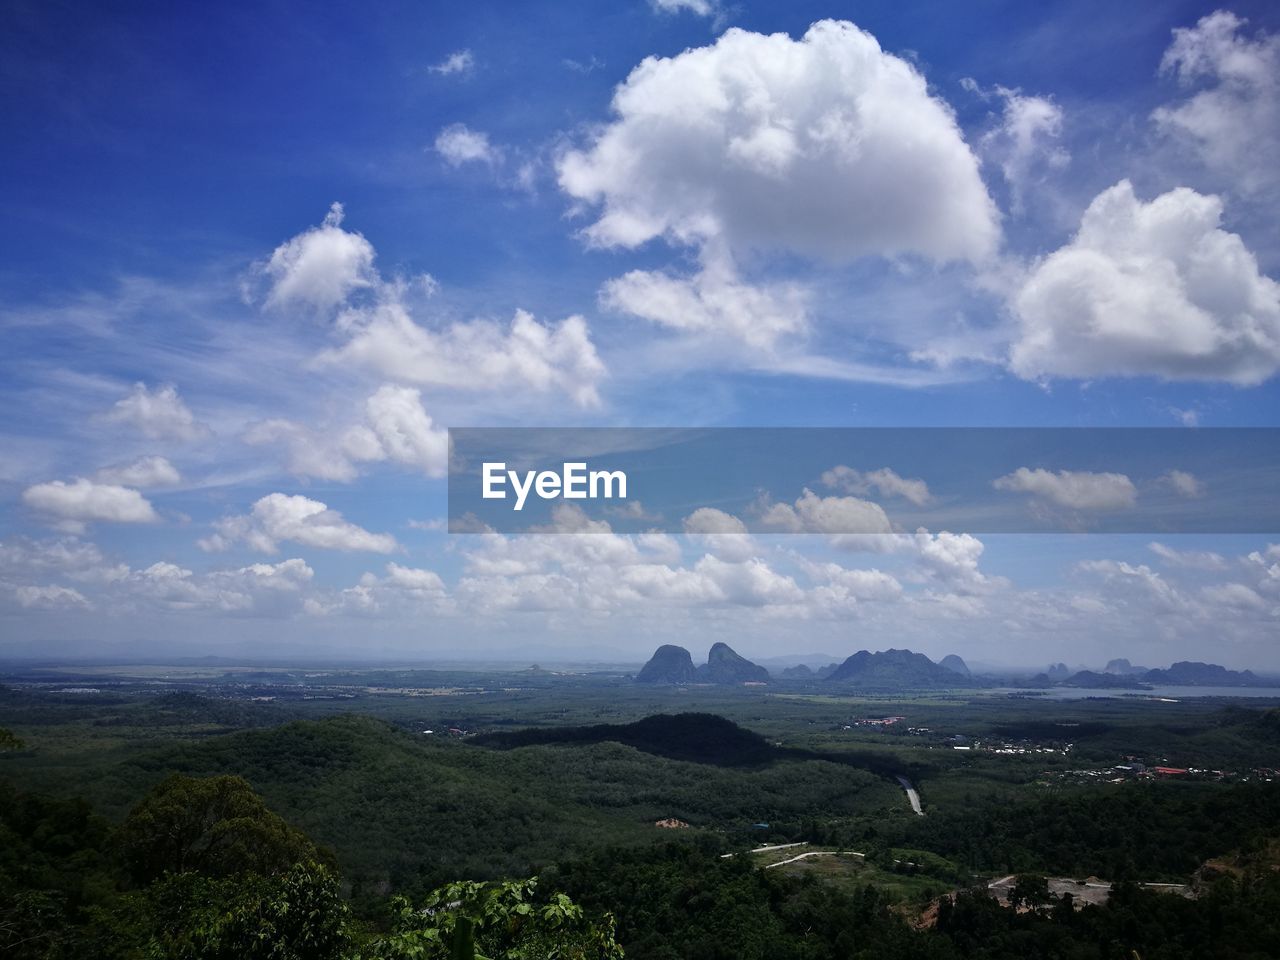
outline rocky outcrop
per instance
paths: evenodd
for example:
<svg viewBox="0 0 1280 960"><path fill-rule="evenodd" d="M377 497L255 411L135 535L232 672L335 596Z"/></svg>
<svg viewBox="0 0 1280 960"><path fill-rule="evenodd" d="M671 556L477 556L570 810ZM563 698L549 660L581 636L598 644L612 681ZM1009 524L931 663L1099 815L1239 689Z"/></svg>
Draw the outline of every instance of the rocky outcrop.
<svg viewBox="0 0 1280 960"><path fill-rule="evenodd" d="M658 648L636 677L636 681L641 683L670 684L678 684L695 682L696 674L689 651L682 647L668 644Z"/></svg>

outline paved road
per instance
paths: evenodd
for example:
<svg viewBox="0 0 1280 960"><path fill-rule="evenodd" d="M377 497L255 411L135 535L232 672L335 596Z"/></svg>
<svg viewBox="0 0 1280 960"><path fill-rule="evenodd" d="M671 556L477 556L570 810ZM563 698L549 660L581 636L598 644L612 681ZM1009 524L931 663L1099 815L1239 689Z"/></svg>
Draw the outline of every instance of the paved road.
<svg viewBox="0 0 1280 960"><path fill-rule="evenodd" d="M902 776L897 776L897 780L903 788L914 812L919 816L924 816L919 796L909 780Z"/></svg>

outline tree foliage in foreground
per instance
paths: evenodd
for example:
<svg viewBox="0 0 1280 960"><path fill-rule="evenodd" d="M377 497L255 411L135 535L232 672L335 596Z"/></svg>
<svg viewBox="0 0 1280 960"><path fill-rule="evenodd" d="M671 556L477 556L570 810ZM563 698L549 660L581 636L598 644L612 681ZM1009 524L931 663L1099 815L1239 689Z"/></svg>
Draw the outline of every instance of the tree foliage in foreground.
<svg viewBox="0 0 1280 960"><path fill-rule="evenodd" d="M322 859L314 843L270 810L244 779L233 775L196 778L173 774L157 785L126 819L118 836L124 859L134 881L144 885L167 875L194 872L213 877L244 873L271 875L287 869L297 862Z"/></svg>
<svg viewBox="0 0 1280 960"><path fill-rule="evenodd" d="M433 891L421 909L414 908L405 898L396 897L394 903L395 924L391 933L374 941L360 953L360 960L397 960L413 958L449 960L621 960L623 953L615 938L615 924L611 915L593 918L566 896L559 892L542 901L536 898L537 879L496 883L457 882Z"/></svg>

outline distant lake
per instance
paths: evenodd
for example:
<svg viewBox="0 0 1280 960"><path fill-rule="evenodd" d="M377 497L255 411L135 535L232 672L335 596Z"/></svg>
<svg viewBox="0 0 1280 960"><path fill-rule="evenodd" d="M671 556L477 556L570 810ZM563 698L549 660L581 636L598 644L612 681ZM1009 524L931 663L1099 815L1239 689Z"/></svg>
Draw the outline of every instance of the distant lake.
<svg viewBox="0 0 1280 960"><path fill-rule="evenodd" d="M1110 698L1130 697L1137 699L1150 699L1163 698L1178 700L1208 697L1229 698L1264 698L1280 701L1280 687L1190 686L1158 686L1148 690L1109 688L1094 689L1085 688L1056 687L1046 690L1032 690L1025 688L1002 688L994 692L999 694L1016 693L1025 693L1042 700L1073 700L1093 697Z"/></svg>

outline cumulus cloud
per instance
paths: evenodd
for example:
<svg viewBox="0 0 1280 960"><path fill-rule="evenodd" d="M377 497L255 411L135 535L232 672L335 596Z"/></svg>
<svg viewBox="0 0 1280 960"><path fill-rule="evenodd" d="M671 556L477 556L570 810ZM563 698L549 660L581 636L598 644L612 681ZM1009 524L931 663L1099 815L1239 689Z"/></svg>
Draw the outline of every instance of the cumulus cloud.
<svg viewBox="0 0 1280 960"><path fill-rule="evenodd" d="M838 465L823 473L821 479L825 486L852 494L866 495L874 490L881 495L901 497L918 506L925 506L933 500L925 480L903 478L890 468L884 468L863 472L845 465Z"/></svg>
<svg viewBox="0 0 1280 960"><path fill-rule="evenodd" d="M745 523L738 517L715 508L701 507L682 520L682 529L705 548L719 556L738 561L745 561L759 552L757 545L748 533Z"/></svg>
<svg viewBox="0 0 1280 960"><path fill-rule="evenodd" d="M181 483L182 478L178 470L165 457L152 455L138 458L131 462L105 467L96 472L94 479L100 483L115 484L140 488L171 486Z"/></svg>
<svg viewBox="0 0 1280 960"><path fill-rule="evenodd" d="M129 566L107 558L96 544L69 537L55 539L35 540L23 536L0 541L0 578L11 581L41 579L54 575L89 583L115 583L129 574Z"/></svg>
<svg viewBox="0 0 1280 960"><path fill-rule="evenodd" d="M1048 171L1065 167L1071 156L1060 144L1063 116L1061 108L1049 98L1024 94L1019 90L996 86L992 94L1002 100L1002 111L998 125L982 136L980 143L982 154L997 164L1010 190L1011 204L1015 212L1022 212L1026 191L1043 178Z"/></svg>
<svg viewBox="0 0 1280 960"><path fill-rule="evenodd" d="M730 28L712 45L642 62L616 91L612 104L615 117L586 149L566 151L557 165L562 190L601 214L583 233L592 244L633 248L655 238L699 246L720 240L733 255L749 250L783 250L831 260L915 252L937 260L981 260L995 251L999 237L998 215L979 176L977 161L964 141L947 104L929 95L925 80L909 62L882 51L875 38L848 22L826 21L814 24L800 40Z"/></svg>
<svg viewBox="0 0 1280 960"><path fill-rule="evenodd" d="M499 161L499 152L491 143L486 133L474 130L461 123L455 123L441 130L434 143L435 150L450 166L457 167L467 163L477 162L493 165Z"/></svg>
<svg viewBox="0 0 1280 960"><path fill-rule="evenodd" d="M903 595L904 589L900 581L892 575L877 569L847 568L837 563L809 564L810 575L825 585L826 594L823 600L843 603L898 599Z"/></svg>
<svg viewBox="0 0 1280 960"><path fill-rule="evenodd" d="M448 470L448 432L435 424L422 405L419 390L386 384L366 399L364 421L344 427L313 429L285 419L276 418L254 424L244 434L245 442L255 445L271 445L283 450L287 467L292 474L350 483L358 476L357 463L389 460L419 469L429 477L443 477Z"/></svg>
<svg viewBox="0 0 1280 960"><path fill-rule="evenodd" d="M1173 380L1223 380L1242 385L1256 384L1273 375L1280 364L1280 285L1259 272L1257 261L1238 236L1220 229L1221 199L1180 187L1144 204L1125 180L1095 197L1087 210L1075 239L1034 266L1012 303L1021 327L1010 354L1011 369L1024 378L1148 375Z"/></svg>
<svg viewBox="0 0 1280 960"><path fill-rule="evenodd" d="M170 562L160 561L134 573L120 585L112 599L117 603L130 603L163 610L186 612L197 611L236 615L284 615L299 612L303 602L303 591L315 577L312 569L303 559L293 558L274 564L256 563L241 568L198 573Z"/></svg>
<svg viewBox="0 0 1280 960"><path fill-rule="evenodd" d="M689 534L717 535L722 534L744 534L748 531L742 520L719 509L703 507L698 509L685 518L682 525L685 532Z"/></svg>
<svg viewBox="0 0 1280 960"><path fill-rule="evenodd" d="M156 522L159 518L150 502L137 490L113 484L99 483L83 478L77 478L69 482L57 480L30 486L23 493L23 501L27 506L60 522L60 526L70 531L80 531L87 522L139 523Z"/></svg>
<svg viewBox="0 0 1280 960"><path fill-rule="evenodd" d="M91 605L85 596L73 588L56 585L22 585L15 588L14 592L16 600L21 607L31 609L57 610L62 609L89 609Z"/></svg>
<svg viewBox="0 0 1280 960"><path fill-rule="evenodd" d="M1002 578L989 576L980 569L980 562L986 546L981 540L969 534L957 534L946 531L933 534L919 529L913 536L892 539L915 552L921 568L928 577L941 583L949 590L961 595L985 592L993 588L1007 586L1007 581Z"/></svg>
<svg viewBox="0 0 1280 960"><path fill-rule="evenodd" d="M1161 482L1169 487L1179 495L1188 498L1199 498L1205 494L1205 484L1192 474L1188 472L1174 469L1168 472L1160 478Z"/></svg>
<svg viewBox="0 0 1280 960"><path fill-rule="evenodd" d="M683 11L687 11L695 15L707 17L718 16L721 12L721 6L719 0L649 0L654 10L664 13L677 13Z"/></svg>
<svg viewBox="0 0 1280 960"><path fill-rule="evenodd" d="M1167 564L1172 566L1205 570L1222 570L1227 568L1227 561L1223 556L1215 552L1205 551L1181 551L1160 542L1153 542L1148 545L1149 550Z"/></svg>
<svg viewBox="0 0 1280 960"><path fill-rule="evenodd" d="M360 367L381 377L414 386L486 391L526 388L539 393L561 390L584 408L599 404L598 384L606 374L584 318L574 315L558 323L543 323L521 309L507 325L485 319L420 324L408 306L410 284L402 279L384 280L373 266L374 249L364 237L342 228L341 206L337 204L323 225L290 239L275 251L267 268L275 279L267 304L303 302L335 311L333 331L340 344L318 355L317 363ZM358 436L315 443L312 438L297 439L298 429L286 421L272 421L257 432L266 440L277 433L298 450L296 460L310 465L302 472L323 477L314 449L334 450L354 443L356 460L363 439ZM350 479L354 472L348 463L338 463L327 471L333 479ZM435 279L426 276L419 285L434 291ZM361 288L369 290L369 297L351 299Z"/></svg>
<svg viewBox="0 0 1280 960"><path fill-rule="evenodd" d="M351 314L345 319L349 342L320 356L323 363L356 364L390 378L422 386L440 386L468 390L497 390L517 386L543 393L560 390L580 406L589 407L599 404L598 386L606 371L593 345L585 319L574 315L557 324L544 324L525 311L518 309L507 327L485 320L452 323L442 329L430 329L415 322L401 303L385 303L372 310Z"/></svg>
<svg viewBox="0 0 1280 960"><path fill-rule="evenodd" d="M313 429L285 418L274 418L254 423L247 428L242 438L249 445L270 447L282 453L285 467L292 475L342 482L351 482L358 477L357 461L382 459L382 451L365 426L355 427L335 435L327 431Z"/></svg>
<svg viewBox="0 0 1280 960"><path fill-rule="evenodd" d="M427 68L430 72L442 76L465 75L471 73L476 65L471 49L462 49L451 53L435 64L431 65Z"/></svg>
<svg viewBox="0 0 1280 960"><path fill-rule="evenodd" d="M102 417L108 422L128 425L138 430L151 439L170 439L189 441L204 438L212 433L206 425L197 421L178 393L174 384L164 384L152 391L145 383L137 382L128 395L119 401Z"/></svg>
<svg viewBox="0 0 1280 960"><path fill-rule="evenodd" d="M1071 509L1098 511L1133 508L1137 501L1137 488L1125 474L1062 470L1054 472L1041 468L1020 467L1013 472L993 481L993 486L1000 490L1030 494Z"/></svg>
<svg viewBox="0 0 1280 960"><path fill-rule="evenodd" d="M281 540L318 548L346 551L390 553L399 548L392 534L373 533L345 520L340 512L328 508L325 503L301 496L272 493L255 502L250 514L228 517L216 522L214 534L197 542L206 551L224 550L241 541L258 552L275 553Z"/></svg>
<svg viewBox="0 0 1280 960"><path fill-rule="evenodd" d="M1124 561L1104 560L1082 561L1077 567L1083 572L1101 577L1108 583L1123 590L1129 599L1136 595L1150 603L1155 611L1161 614L1182 613L1188 610L1189 602L1175 586L1145 564L1134 565Z"/></svg>
<svg viewBox="0 0 1280 960"><path fill-rule="evenodd" d="M1267 611L1271 605L1249 586L1239 583L1226 583L1203 588L1202 595L1205 600L1212 604L1246 612L1261 613Z"/></svg>
<svg viewBox="0 0 1280 960"><path fill-rule="evenodd" d="M1193 149L1210 169L1229 178L1235 188L1247 194L1275 188L1280 182L1275 158L1280 155L1280 35L1260 32L1253 37L1245 35L1245 20L1228 11L1217 11L1201 19L1193 28L1174 29L1174 41L1165 53L1160 66L1161 73L1175 77L1185 87L1203 87L1185 100L1158 108L1151 116L1160 130Z"/></svg>
<svg viewBox="0 0 1280 960"><path fill-rule="evenodd" d="M330 616L337 614L361 617L419 616L425 613L436 615L452 611L452 602L443 581L435 571L406 567L393 562L386 565L386 575L382 577L366 572L353 587L325 595L308 597L304 609L308 614Z"/></svg>
<svg viewBox="0 0 1280 960"><path fill-rule="evenodd" d="M430 477L443 477L447 471L448 461L448 432L436 425L422 407L419 390L385 384L366 401L366 416L370 431L384 455L394 461L419 468Z"/></svg>
<svg viewBox="0 0 1280 960"><path fill-rule="evenodd" d="M277 247L263 268L272 283L266 301L268 308L301 305L328 311L344 302L355 290L374 286L378 278L373 266L374 248L360 233L343 230L344 209L342 204L334 202L321 225L296 236Z"/></svg>
<svg viewBox="0 0 1280 960"><path fill-rule="evenodd" d="M892 527L882 507L872 502L852 497L821 497L806 487L793 505L782 503L764 504L760 519L761 525L769 529L792 533L850 534L879 534L891 532Z"/></svg>
<svg viewBox="0 0 1280 960"><path fill-rule="evenodd" d="M438 574L430 570L405 567L392 562L386 566L386 582L400 589L419 594L443 595L445 591L444 583Z"/></svg>
<svg viewBox="0 0 1280 960"><path fill-rule="evenodd" d="M754 348L769 349L780 339L802 333L807 326L806 309L807 294L800 285L788 283L756 285L743 281L728 257L704 257L703 268L691 276L678 276L665 271L634 270L605 283L600 292L601 304L607 308L636 316L673 330L696 335L723 333Z"/></svg>

